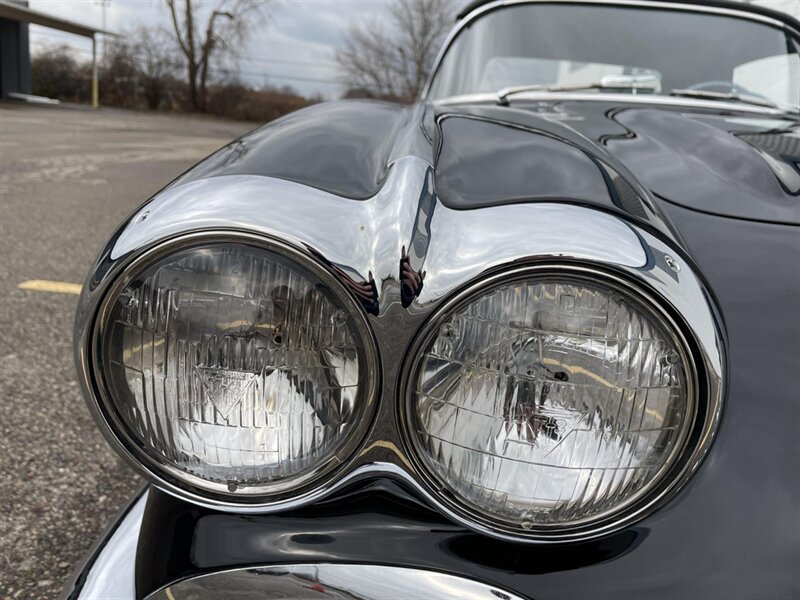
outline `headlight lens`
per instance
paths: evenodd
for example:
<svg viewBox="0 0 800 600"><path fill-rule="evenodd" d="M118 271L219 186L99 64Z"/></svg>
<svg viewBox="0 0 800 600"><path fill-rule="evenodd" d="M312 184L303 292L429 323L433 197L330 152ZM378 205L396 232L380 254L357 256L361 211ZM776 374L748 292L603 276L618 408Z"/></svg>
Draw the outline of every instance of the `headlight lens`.
<svg viewBox="0 0 800 600"><path fill-rule="evenodd" d="M649 305L618 286L574 276L531 274L475 293L445 312L426 338L410 377L406 421L413 448L431 477L447 490L457 506L506 529L523 533L581 526L616 513L658 485L680 452L691 424L695 404L687 355L675 329Z"/></svg>
<svg viewBox="0 0 800 600"><path fill-rule="evenodd" d="M96 375L105 385L106 405L137 457L197 491L249 497L269 495L293 489L337 467L363 438L374 403L375 356L372 342L351 299L319 267L290 258L285 251L242 243L221 242L182 247L139 269L111 292L101 312L97 337Z"/></svg>

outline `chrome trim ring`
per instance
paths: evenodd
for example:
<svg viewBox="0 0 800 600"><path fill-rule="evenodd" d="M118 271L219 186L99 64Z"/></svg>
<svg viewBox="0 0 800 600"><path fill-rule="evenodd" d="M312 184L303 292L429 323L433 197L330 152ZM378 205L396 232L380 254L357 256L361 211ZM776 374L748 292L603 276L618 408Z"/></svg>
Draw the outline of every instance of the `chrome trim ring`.
<svg viewBox="0 0 800 600"><path fill-rule="evenodd" d="M375 415L380 379L380 365L374 336L361 306L328 269L308 252L282 241L239 231L212 230L196 232L168 239L137 254L118 266L120 274L108 283L99 298L84 356L92 379L94 403L90 404L106 439L126 457L132 465L155 484L191 502L213 499L231 506L254 504L265 506L289 497L296 498L317 487L350 461L364 441ZM139 274L169 255L188 249L226 243L265 249L286 258L309 271L327 286L351 316L364 351L366 377L357 395L364 408L364 418L342 443L337 452L308 472L273 485L263 485L275 489L271 492L251 491L246 487L230 490L225 484L209 481L165 463L147 450L115 407L105 375L103 345L109 314L120 292Z"/></svg>
<svg viewBox="0 0 800 600"><path fill-rule="evenodd" d="M281 598L287 600L299 600L313 597L322 600L342 600L346 599L379 600L415 599L438 600L523 600L520 596L495 586L468 579L462 576L415 568L365 564L327 563L308 563L239 568L209 573L182 580L164 587L147 596L146 600L169 600L187 598L198 600L217 600L224 597L234 597L241 600L261 600L265 598Z"/></svg>
<svg viewBox="0 0 800 600"><path fill-rule="evenodd" d="M541 92L532 91L515 94L515 99L519 101L540 102L550 102L554 103L571 101L586 102L609 102L636 105L662 106L671 108L700 109L724 113L746 113L771 116L787 119L787 110L755 105L734 101L706 100L665 96L653 94L629 94L594 92L590 93L574 92ZM448 97L432 101L435 105L444 107L465 104L487 104L496 105L498 94L481 92Z"/></svg>
<svg viewBox="0 0 800 600"><path fill-rule="evenodd" d="M713 397L704 402L700 395L700 377L706 377L705 367L698 368L698 360L703 363L702 356L698 355L691 330L679 315L644 286L621 274L590 263L544 262L498 271L488 277L475 280L460 289L445 301L424 325L409 352L407 362L404 366L398 397L401 404L398 410L402 433L411 457L430 493L439 496L449 509L466 521L518 538L555 539L602 535L622 528L648 515L674 495L686 481L706 449L699 442L713 435L718 408ZM413 388L424 355L422 351L438 333L441 325L451 314L485 292L523 280L534 280L539 277L553 279L559 278L572 283L585 282L614 290L633 301L639 308L648 312L664 325L667 333L672 337L686 370L687 396L687 413L684 417L681 434L667 461L649 483L623 502L600 514L569 523L532 527L528 529L517 528L466 505L442 478L433 473L427 464L412 428L414 417L411 413L416 395Z"/></svg>

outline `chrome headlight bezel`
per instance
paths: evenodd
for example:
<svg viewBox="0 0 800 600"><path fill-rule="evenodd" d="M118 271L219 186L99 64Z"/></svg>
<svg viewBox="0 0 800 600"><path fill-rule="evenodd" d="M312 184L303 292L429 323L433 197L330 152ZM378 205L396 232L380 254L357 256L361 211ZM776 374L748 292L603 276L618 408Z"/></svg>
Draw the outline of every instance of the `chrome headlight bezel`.
<svg viewBox="0 0 800 600"><path fill-rule="evenodd" d="M697 467L707 451L718 423L721 407L720 383L714 379L714 365L706 364L706 357L690 326L675 307L654 289L648 288L643 280L637 280L606 265L598 265L585 261L544 261L497 270L465 284L446 298L420 328L407 355L398 390L398 415L401 432L408 455L428 493L434 496L453 517L479 531L512 540L542 542L559 542L594 538L617 531L649 515L677 494ZM658 318L675 340L686 369L687 399L691 413L687 418L687 425L669 460L654 480L620 505L597 516L565 525L536 526L526 529L514 527L466 504L428 466L412 430L414 417L411 413L416 395L413 388L426 347L437 335L442 324L457 310L488 291L519 281L537 277L557 277L573 282L585 281L610 288L629 298Z"/></svg>
<svg viewBox="0 0 800 600"><path fill-rule="evenodd" d="M368 276L381 310L363 316L379 350L376 387L382 396L363 442L344 465L302 489L281 497L248 504L231 502L228 498L194 494L156 474L147 475L159 488L196 505L237 514L265 514L302 507L323 499L355 483L386 477L398 482L450 521L495 539L541 546L600 538L631 525L668 502L702 464L721 420L727 363L724 322L712 292L689 254L657 219L650 226L595 207L566 202L521 203L477 211L456 211L439 205L422 207L432 215L422 231L416 231L421 190L429 194L430 165L414 157L403 157L396 163L376 197L356 202L288 181L260 176L215 177L168 188L137 210L114 234L91 269L78 304L74 344L79 381L94 418L114 449L144 473L147 469L109 431L105 418L96 407L97 388L90 363L92 325L105 292L130 264L159 245L195 236L230 235L284 244L341 278L340 265L345 275ZM409 352L428 321L459 291L534 264L553 269L584 268L614 276L650 294L680 323L698 366L702 415L689 443L691 449L674 484L649 507L601 527L528 537L502 530L453 508L418 466L401 427L403 404L401 379L407 376ZM409 245L409 231L425 243L415 246L427 276L418 297L408 307L401 303L397 260Z"/></svg>
<svg viewBox="0 0 800 600"><path fill-rule="evenodd" d="M267 508L279 506L288 501L295 502L318 491L339 475L353 459L367 438L375 418L380 384L380 365L377 345L363 309L325 264L303 248L267 235L235 230L211 230L192 232L164 239L114 263L112 273L105 273L102 289L91 290L93 302L78 333L81 337L77 356L79 371L83 372L90 387L87 397L92 412L106 440L141 473L160 488L188 501L227 510ZM354 325L364 352L366 374L363 389L359 389L359 397L364 406L363 418L354 431L349 433L346 442L332 455L301 477L293 478L273 486L274 491L252 493L244 489L228 490L224 484L211 482L179 470L160 461L143 447L114 406L104 368L103 341L109 314L119 294L136 276L170 255L192 248L226 244L238 244L272 252L305 269L326 286L346 310Z"/></svg>

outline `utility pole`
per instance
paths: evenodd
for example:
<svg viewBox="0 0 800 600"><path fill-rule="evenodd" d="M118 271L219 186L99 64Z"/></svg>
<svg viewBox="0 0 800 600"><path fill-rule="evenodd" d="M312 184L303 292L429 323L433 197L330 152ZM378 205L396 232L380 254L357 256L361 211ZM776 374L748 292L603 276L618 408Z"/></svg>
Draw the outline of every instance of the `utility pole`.
<svg viewBox="0 0 800 600"><path fill-rule="evenodd" d="M101 9L102 29L105 31L107 28L107 24L106 9L111 0L96 0L96 3L99 3ZM102 59L105 65L107 61L107 40L104 35L102 43Z"/></svg>
<svg viewBox="0 0 800 600"><path fill-rule="evenodd" d="M97 32L92 37L92 106L95 110L99 108L99 93L98 70L97 47ZM104 33L107 29L106 8L110 0L95 0L101 7L102 29ZM107 36L102 32L102 59L105 65L107 62Z"/></svg>
<svg viewBox="0 0 800 600"><path fill-rule="evenodd" d="M93 109L99 109L99 88L98 79L97 56L97 33L92 34L92 105Z"/></svg>

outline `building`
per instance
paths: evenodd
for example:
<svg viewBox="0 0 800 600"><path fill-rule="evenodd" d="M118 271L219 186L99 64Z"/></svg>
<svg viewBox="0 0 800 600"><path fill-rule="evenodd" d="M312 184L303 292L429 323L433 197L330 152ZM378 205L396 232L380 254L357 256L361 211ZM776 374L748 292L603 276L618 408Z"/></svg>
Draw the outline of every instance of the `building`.
<svg viewBox="0 0 800 600"><path fill-rule="evenodd" d="M97 38L98 34L116 35L110 32L56 17L29 8L27 0L0 0L0 97L4 98L30 94L30 57L28 31L28 25L31 23L89 38L93 41L93 71L92 90L93 106L98 107L97 64L96 55Z"/></svg>
<svg viewBox="0 0 800 600"><path fill-rule="evenodd" d="M785 12L798 19L800 19L800 0L743 0L746 2L772 9Z"/></svg>

